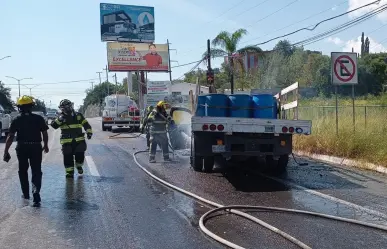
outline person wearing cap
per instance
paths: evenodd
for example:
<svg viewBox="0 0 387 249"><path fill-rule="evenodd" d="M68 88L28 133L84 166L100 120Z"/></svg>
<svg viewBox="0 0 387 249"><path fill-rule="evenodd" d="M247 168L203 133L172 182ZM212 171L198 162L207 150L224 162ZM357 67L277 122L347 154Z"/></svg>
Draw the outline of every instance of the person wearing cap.
<svg viewBox="0 0 387 249"><path fill-rule="evenodd" d="M169 154L169 145L167 133L167 124L171 122L172 118L166 113L167 103L163 101L159 101L156 106L156 107L149 115L147 119L149 126L150 139L149 162L152 163L156 163L155 157L157 145L161 147L163 154L164 161L170 161Z"/></svg>
<svg viewBox="0 0 387 249"><path fill-rule="evenodd" d="M9 152L10 146L11 146L16 133L17 135L16 142L17 140L16 153L19 164L19 170L18 172L22 191L24 199L30 199L28 172L28 168L31 167L32 178L31 183L32 181L33 206L39 206L41 201L40 192L42 181L42 173L41 169L42 159L42 151L49 153L48 142L48 135L47 131L49 128L42 116L32 113L32 109L35 104L33 97L27 96L23 96L18 99L16 104L19 110L20 114L12 121L6 141L3 160L7 162L11 159ZM42 146L42 136L44 145Z"/></svg>

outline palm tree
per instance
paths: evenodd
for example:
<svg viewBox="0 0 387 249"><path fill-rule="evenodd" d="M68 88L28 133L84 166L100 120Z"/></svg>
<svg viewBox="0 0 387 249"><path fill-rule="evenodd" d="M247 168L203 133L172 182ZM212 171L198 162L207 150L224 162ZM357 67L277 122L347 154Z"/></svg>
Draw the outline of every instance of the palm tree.
<svg viewBox="0 0 387 249"><path fill-rule="evenodd" d="M247 34L247 30L243 29L238 29L232 34L226 31L221 31L212 41L212 46L220 48L211 48L211 57L215 58L220 57L227 55L228 57L230 68L230 72L229 76L231 85L231 93L235 92L234 91L234 67L235 63L241 64L240 65L243 73L244 69L243 62L243 58L235 55L239 54L243 54L249 52L254 52L258 53L262 52L262 49L256 46L248 46L238 49L238 46L242 38ZM203 56L207 57L207 51Z"/></svg>

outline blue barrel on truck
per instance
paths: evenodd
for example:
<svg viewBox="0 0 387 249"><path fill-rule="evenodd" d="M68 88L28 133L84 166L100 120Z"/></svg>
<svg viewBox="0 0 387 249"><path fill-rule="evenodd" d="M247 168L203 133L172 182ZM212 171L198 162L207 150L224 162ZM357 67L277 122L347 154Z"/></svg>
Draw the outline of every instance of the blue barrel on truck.
<svg viewBox="0 0 387 249"><path fill-rule="evenodd" d="M207 116L218 117L229 117L229 100L228 95L224 94L208 94L206 99L206 104L208 105L207 112Z"/></svg>
<svg viewBox="0 0 387 249"><path fill-rule="evenodd" d="M198 102L196 111L195 116L205 116L205 106L204 106L206 103L207 96L205 95L201 95L199 96L198 97Z"/></svg>
<svg viewBox="0 0 387 249"><path fill-rule="evenodd" d="M229 115L229 99L227 95L223 94L207 94L209 95L204 95L198 96L198 104L197 109L195 115L198 116L202 116L223 117L228 117ZM206 104L207 106L207 114L206 111Z"/></svg>
<svg viewBox="0 0 387 249"><path fill-rule="evenodd" d="M255 118L272 119L276 119L277 117L277 104L276 99L273 95L269 94L260 94L256 95L253 95L252 99L253 105L253 111L252 116Z"/></svg>
<svg viewBox="0 0 387 249"><path fill-rule="evenodd" d="M249 118L251 118L253 113L252 112L251 107L252 109L252 98L250 95L244 94L232 94L234 95L229 95L230 103L230 117Z"/></svg>

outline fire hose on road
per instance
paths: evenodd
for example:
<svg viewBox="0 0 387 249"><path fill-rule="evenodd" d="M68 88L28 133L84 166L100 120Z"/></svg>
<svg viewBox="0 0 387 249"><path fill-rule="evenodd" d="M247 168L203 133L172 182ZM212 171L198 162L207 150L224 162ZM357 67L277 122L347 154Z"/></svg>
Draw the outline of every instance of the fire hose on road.
<svg viewBox="0 0 387 249"><path fill-rule="evenodd" d="M244 247L233 243L213 233L205 227L205 222L211 218L210 215L221 211L227 211L233 214L240 216L258 224L283 237L303 249L310 249L311 247L288 234L269 224L247 213L238 210L255 210L272 211L307 215L349 223L366 227L381 230L387 232L387 226L380 225L346 218L319 213L301 210L272 207L260 206L234 205L224 206L183 189L176 186L160 178L153 174L140 164L137 158L137 154L148 152L146 151L136 151L133 155L134 160L138 167L144 171L148 175L155 180L172 189L195 199L198 201L205 203L216 208L209 211L202 216L199 221L199 227L205 234L218 242L235 249L243 249Z"/></svg>

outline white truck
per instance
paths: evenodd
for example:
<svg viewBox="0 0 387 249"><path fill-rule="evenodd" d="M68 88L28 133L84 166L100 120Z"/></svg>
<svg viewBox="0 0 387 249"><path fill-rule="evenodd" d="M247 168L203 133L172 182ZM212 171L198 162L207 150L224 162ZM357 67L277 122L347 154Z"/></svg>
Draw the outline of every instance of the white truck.
<svg viewBox="0 0 387 249"><path fill-rule="evenodd" d="M211 172L214 166L214 161L216 157L226 160L230 160L238 162L245 160L254 160L258 166L259 159L264 159L266 172L275 175L279 175L286 171L289 158L292 152L292 136L297 134L310 135L312 123L310 120L298 120L298 83L295 83L275 95L277 102L279 113L279 119L246 118L228 117L192 116L191 121L192 132L191 141L191 155L190 159L192 168L197 171ZM295 92L295 100L286 104L287 100L287 94L291 92ZM291 109L293 112L293 120L286 119ZM196 108L198 104L193 101Z"/></svg>
<svg viewBox="0 0 387 249"><path fill-rule="evenodd" d="M108 95L110 96L105 97L103 105L105 106L102 112L102 130L104 131L108 130L111 131L114 126L120 127L127 127L132 128L132 131L138 132L140 125L140 112L135 101L132 100L129 96L121 94Z"/></svg>
<svg viewBox="0 0 387 249"><path fill-rule="evenodd" d="M12 120L12 119L11 115L7 114L5 114L5 112L4 108L0 105L0 139L3 135L3 132L7 137Z"/></svg>

